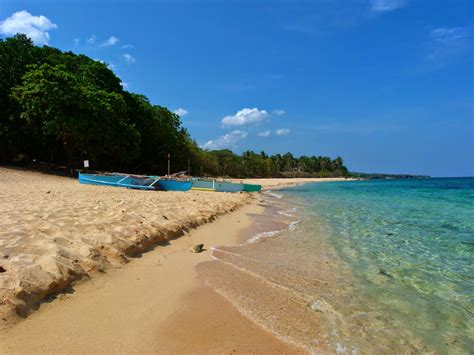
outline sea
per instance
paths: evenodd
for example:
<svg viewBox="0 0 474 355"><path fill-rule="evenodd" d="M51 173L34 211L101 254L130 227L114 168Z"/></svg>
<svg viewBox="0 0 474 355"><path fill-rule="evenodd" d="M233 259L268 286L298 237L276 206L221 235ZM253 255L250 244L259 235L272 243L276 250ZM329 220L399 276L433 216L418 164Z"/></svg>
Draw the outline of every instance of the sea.
<svg viewBox="0 0 474 355"><path fill-rule="evenodd" d="M280 339L313 353L348 353L352 354L417 353L473 354L474 348L474 178L433 178L429 179L377 180L312 183L263 193L262 205L268 205L263 214L253 216L254 227L247 241L238 246L214 247L212 251L213 261L197 265L198 276L232 303L243 314Z"/></svg>

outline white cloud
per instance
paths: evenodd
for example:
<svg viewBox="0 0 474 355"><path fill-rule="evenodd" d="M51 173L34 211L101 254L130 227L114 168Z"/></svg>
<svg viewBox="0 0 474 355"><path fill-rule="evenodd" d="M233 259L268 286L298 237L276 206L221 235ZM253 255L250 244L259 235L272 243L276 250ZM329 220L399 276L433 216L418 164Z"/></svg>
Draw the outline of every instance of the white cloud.
<svg viewBox="0 0 474 355"><path fill-rule="evenodd" d="M114 36L109 37L106 41L101 44L102 47L108 47L113 46L119 42L119 38L113 35Z"/></svg>
<svg viewBox="0 0 474 355"><path fill-rule="evenodd" d="M79 38L75 38L74 37L73 42L75 46L79 45L80 39Z"/></svg>
<svg viewBox="0 0 474 355"><path fill-rule="evenodd" d="M263 131L258 133L258 136L262 137L266 137L270 136L271 132L272 131L266 130L268 131Z"/></svg>
<svg viewBox="0 0 474 355"><path fill-rule="evenodd" d="M275 134L279 136L286 135L290 133L290 130L286 128L280 128L275 131Z"/></svg>
<svg viewBox="0 0 474 355"><path fill-rule="evenodd" d="M127 89L129 86L130 85L126 82L122 81L121 84L123 88L123 89Z"/></svg>
<svg viewBox="0 0 474 355"><path fill-rule="evenodd" d="M177 109L173 111L173 112L181 117L185 116L189 113L186 109L180 108Z"/></svg>
<svg viewBox="0 0 474 355"><path fill-rule="evenodd" d="M395 10L404 7L406 4L406 0L370 0L371 7L372 11L379 12L386 12Z"/></svg>
<svg viewBox="0 0 474 355"><path fill-rule="evenodd" d="M96 61L106 65L110 70L115 71L118 69L117 65L116 65L112 63L108 63L105 61L99 58L92 58Z"/></svg>
<svg viewBox="0 0 474 355"><path fill-rule="evenodd" d="M122 45L121 48L124 49L134 48L134 46L130 44L126 44L128 45Z"/></svg>
<svg viewBox="0 0 474 355"><path fill-rule="evenodd" d="M87 40L87 42L86 40L87 44L92 45L94 44L96 40L96 36L95 35L91 35Z"/></svg>
<svg viewBox="0 0 474 355"><path fill-rule="evenodd" d="M276 109L272 111L272 114L277 116L281 116L286 114L286 111L282 109Z"/></svg>
<svg viewBox="0 0 474 355"><path fill-rule="evenodd" d="M214 140L210 140L200 147L204 149L214 150L219 149L230 148L235 147L236 143L246 138L247 136L247 132L242 130L235 130L222 136Z"/></svg>
<svg viewBox="0 0 474 355"><path fill-rule="evenodd" d="M238 126L262 122L269 114L264 110L260 110L257 108L250 109L248 108L244 108L236 113L235 115L231 115L225 116L222 120L222 124L228 126Z"/></svg>
<svg viewBox="0 0 474 355"><path fill-rule="evenodd" d="M115 64L111 63L107 63L106 61L99 58L93 58L93 60L94 60L101 63L106 65L109 69L113 70L117 69L117 66Z"/></svg>
<svg viewBox="0 0 474 355"><path fill-rule="evenodd" d="M47 44L50 38L48 30L56 29L57 25L44 16L34 16L25 10L23 10L13 14L11 16L0 22L0 33L8 36L20 33L26 34L36 45Z"/></svg>
<svg viewBox="0 0 474 355"><path fill-rule="evenodd" d="M130 54L128 53L124 53L126 54L122 54L124 55L122 56L126 63L129 64L134 63L136 61L134 57Z"/></svg>

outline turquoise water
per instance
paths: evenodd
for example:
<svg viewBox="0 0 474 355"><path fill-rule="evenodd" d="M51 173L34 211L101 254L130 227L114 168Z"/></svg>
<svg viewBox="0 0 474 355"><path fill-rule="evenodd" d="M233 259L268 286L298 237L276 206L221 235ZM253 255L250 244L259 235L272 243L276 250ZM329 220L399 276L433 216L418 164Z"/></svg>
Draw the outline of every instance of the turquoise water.
<svg viewBox="0 0 474 355"><path fill-rule="evenodd" d="M348 266L356 280L350 291L354 295L353 308L363 308L366 315L373 311L377 319L373 319L378 325L373 327L374 332L380 327L393 329L395 336L415 338L419 349L456 353L461 352L469 353L474 347L474 257L474 178L447 179L398 180L378 180L304 185L278 193L295 198L304 203L305 238L310 238L316 224L311 224L311 220L324 224L329 243L333 246L338 256Z"/></svg>
<svg viewBox="0 0 474 355"><path fill-rule="evenodd" d="M215 261L198 265L198 276L237 307L243 314L281 339L314 353L372 354L405 353L471 354L474 347L474 258L474 179L427 179L423 180L386 180L307 184L262 195L270 206L263 215L255 215L255 229L249 242L239 246L215 247L211 253Z"/></svg>

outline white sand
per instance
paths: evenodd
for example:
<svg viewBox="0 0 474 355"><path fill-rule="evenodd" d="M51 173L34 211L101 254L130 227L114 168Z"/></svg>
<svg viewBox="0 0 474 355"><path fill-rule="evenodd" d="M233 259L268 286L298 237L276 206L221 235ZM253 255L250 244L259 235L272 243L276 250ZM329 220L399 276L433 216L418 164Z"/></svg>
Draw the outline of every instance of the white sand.
<svg viewBox="0 0 474 355"><path fill-rule="evenodd" d="M0 266L7 271L0 274L0 315L5 318L17 313L24 316L37 307L38 303L49 294L63 290L74 281L92 276L99 271L125 263L131 256L135 256L149 247L165 243L169 240L181 236L184 231L213 219L218 215L231 211L249 200L249 194L229 194L225 193L140 191L121 188L83 185L74 179L4 168L0 168Z"/></svg>
<svg viewBox="0 0 474 355"><path fill-rule="evenodd" d="M308 183L332 182L337 181L344 181L355 180L351 178L277 178L260 178L258 179L233 179L234 182L241 182L252 184L258 184L262 185L262 190L266 190L275 189L293 186Z"/></svg>

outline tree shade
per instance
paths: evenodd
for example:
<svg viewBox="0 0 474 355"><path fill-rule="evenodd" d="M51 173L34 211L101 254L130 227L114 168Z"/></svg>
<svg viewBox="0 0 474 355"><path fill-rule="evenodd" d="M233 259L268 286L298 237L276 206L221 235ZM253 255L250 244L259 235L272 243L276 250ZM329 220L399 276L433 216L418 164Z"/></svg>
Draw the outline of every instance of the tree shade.
<svg viewBox="0 0 474 355"><path fill-rule="evenodd" d="M0 162L7 163L20 153L42 161L80 167L83 159L90 160L94 169L120 170L135 173L164 174L167 170L167 155L172 154L172 171L190 170L195 175L242 177L319 176L347 176L348 172L340 156L333 160L328 157L304 156L297 158L290 153L268 156L265 152L257 153L248 150L239 156L228 150L205 151L200 148L183 126L178 115L161 106L151 104L145 96L128 92L122 88L120 79L103 63L84 56L46 46L36 47L26 35L20 34L0 41Z"/></svg>

